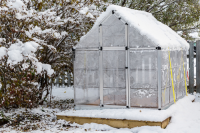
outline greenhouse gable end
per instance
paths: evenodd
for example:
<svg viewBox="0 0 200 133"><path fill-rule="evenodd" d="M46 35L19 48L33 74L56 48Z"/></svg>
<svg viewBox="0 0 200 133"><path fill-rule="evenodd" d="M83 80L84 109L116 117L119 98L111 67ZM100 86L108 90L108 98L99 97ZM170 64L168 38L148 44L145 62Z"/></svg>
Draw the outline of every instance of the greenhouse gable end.
<svg viewBox="0 0 200 133"><path fill-rule="evenodd" d="M186 94L185 85L184 71L186 71L186 52L189 47L188 43L175 32L167 26L156 20L151 14L141 11L134 10L123 7L115 6L109 6L106 11L99 17L91 30L86 35L82 37L75 49L74 54L74 83L75 101L76 109L108 108L129 108L133 107L156 108L161 109L166 107Z"/></svg>

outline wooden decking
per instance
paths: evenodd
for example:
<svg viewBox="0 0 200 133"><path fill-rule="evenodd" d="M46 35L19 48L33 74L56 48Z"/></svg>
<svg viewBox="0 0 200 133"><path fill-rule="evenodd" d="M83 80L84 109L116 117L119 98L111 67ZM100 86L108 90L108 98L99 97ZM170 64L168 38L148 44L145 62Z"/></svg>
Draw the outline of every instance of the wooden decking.
<svg viewBox="0 0 200 133"><path fill-rule="evenodd" d="M73 122L83 125L81 124L90 123L105 124L115 128L131 128L145 126L160 126L162 128L166 128L169 123L171 118L167 118L167 119L161 122L145 121L130 120L122 119L111 119L99 118L83 117L71 116L57 115L57 119L63 119L67 121Z"/></svg>

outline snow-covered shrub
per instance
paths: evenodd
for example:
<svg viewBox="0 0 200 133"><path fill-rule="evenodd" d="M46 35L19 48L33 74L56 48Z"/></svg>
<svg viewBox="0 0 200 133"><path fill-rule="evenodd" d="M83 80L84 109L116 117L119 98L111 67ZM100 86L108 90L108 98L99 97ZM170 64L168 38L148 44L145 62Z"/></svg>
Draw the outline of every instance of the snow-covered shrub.
<svg viewBox="0 0 200 133"><path fill-rule="evenodd" d="M0 93L0 107L8 108L11 107L36 107L41 99L39 99L39 91L37 85L38 85L37 80L38 76L38 73L44 73L44 70L40 71L36 69L41 66L37 64L39 63L35 57L35 56L34 52L37 50L38 44L34 42L30 42L22 43L21 41L17 40L16 39L16 43L12 44L11 44L9 48L1 47L0 46L0 51L2 51L0 59L0 69L1 85L2 85Z"/></svg>
<svg viewBox="0 0 200 133"><path fill-rule="evenodd" d="M65 1L61 0L56 1L54 0L4 0L0 2L0 74L1 82L0 99L0 107L17 107L21 106L26 107L33 107L44 102L49 94L50 86L52 80L48 80L61 73L63 73L63 69L66 68L68 72L72 72L71 48L76 45L81 36L88 32L100 12L96 10L100 6L102 1L96 0L92 1L74 0L69 0ZM45 96L42 93L47 92Z"/></svg>

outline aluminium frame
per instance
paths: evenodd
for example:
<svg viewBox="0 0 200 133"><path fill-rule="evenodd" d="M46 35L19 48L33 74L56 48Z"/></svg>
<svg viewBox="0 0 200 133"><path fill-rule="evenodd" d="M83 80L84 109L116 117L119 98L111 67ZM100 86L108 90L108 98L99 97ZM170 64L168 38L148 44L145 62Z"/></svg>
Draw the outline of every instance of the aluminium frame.
<svg viewBox="0 0 200 133"><path fill-rule="evenodd" d="M162 75L161 68L161 48L159 47L146 47L130 48L129 43L128 28L128 24L120 18L118 19L121 21L125 24L125 47L103 47L103 38L102 23L108 19L111 15L115 14L114 11L102 21L101 22L99 26L99 48L78 48L75 50L80 51L99 51L99 78L100 82L99 86L100 94L100 104L99 106L83 105L77 105L81 107L76 107L76 109L82 109L93 108L97 109L108 108L135 108L130 106L130 63L130 50L157 50L157 68L158 66L157 73L157 82L158 100L158 107L157 107L160 111L162 108L161 102L162 94L161 96L162 91L161 82L161 73ZM125 50L126 55L125 53L126 61L125 66L126 92L126 106L112 105L104 105L103 96L103 55L103 51L105 51L106 50ZM118 17L117 15L114 16ZM75 95L75 92L74 93Z"/></svg>

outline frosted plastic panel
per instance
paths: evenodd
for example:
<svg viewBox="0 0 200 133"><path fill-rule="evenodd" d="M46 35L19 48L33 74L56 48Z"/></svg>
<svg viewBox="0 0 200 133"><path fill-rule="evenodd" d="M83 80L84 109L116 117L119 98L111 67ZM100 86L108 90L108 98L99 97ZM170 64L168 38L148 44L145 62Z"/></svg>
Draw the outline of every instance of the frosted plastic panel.
<svg viewBox="0 0 200 133"><path fill-rule="evenodd" d="M80 104L87 105L98 105L100 104L100 100L99 79L99 51L77 51L75 52L74 71L74 80L75 98L75 104L82 105Z"/></svg>
<svg viewBox="0 0 200 133"><path fill-rule="evenodd" d="M169 98L169 88L166 88L162 89L162 107L170 103L169 100L170 96Z"/></svg>
<svg viewBox="0 0 200 133"><path fill-rule="evenodd" d="M172 87L169 88L170 92L170 102L174 102L173 93Z"/></svg>
<svg viewBox="0 0 200 133"><path fill-rule="evenodd" d="M103 21L102 25L108 25L106 26L111 25L112 25L116 23L116 20L119 24L120 20L114 15L111 15L111 16L104 21Z"/></svg>
<svg viewBox="0 0 200 133"><path fill-rule="evenodd" d="M104 81L103 79L104 83L104 87L106 88L110 88L114 87L119 88L117 87L124 88L125 88L125 70L104 70Z"/></svg>
<svg viewBox="0 0 200 133"><path fill-rule="evenodd" d="M140 33L140 32L137 28L133 27L130 27L129 25L128 30L129 40L129 44L131 48L142 47L158 47L149 39L148 38L148 37Z"/></svg>
<svg viewBox="0 0 200 133"><path fill-rule="evenodd" d="M96 91L100 89L96 88L86 88L80 87L82 88L76 87L75 88L75 92L76 90L75 95L75 104L78 105L98 105L100 104L99 95L99 91Z"/></svg>
<svg viewBox="0 0 200 133"><path fill-rule="evenodd" d="M126 102L126 94L125 96L126 90L124 89L108 88L104 88L104 93L103 91L104 98L103 96L104 104L109 105L116 105L125 106Z"/></svg>
<svg viewBox="0 0 200 133"><path fill-rule="evenodd" d="M157 66L157 51L153 50L149 51L146 50L142 51L131 50L130 53L130 87L133 88L137 88L135 89L142 88L157 88L157 70L156 72Z"/></svg>
<svg viewBox="0 0 200 133"><path fill-rule="evenodd" d="M75 57L74 68L77 69L98 69L99 67L99 51L76 51L75 53Z"/></svg>
<svg viewBox="0 0 200 133"><path fill-rule="evenodd" d="M157 51L153 50L148 50L150 51L144 50L131 50L130 53L130 84L131 92L130 96L131 100L130 103L132 107L157 107Z"/></svg>
<svg viewBox="0 0 200 133"><path fill-rule="evenodd" d="M99 28L98 26L93 28L86 34L88 35L86 35L81 39L77 45L77 48L98 48L99 46Z"/></svg>
<svg viewBox="0 0 200 133"><path fill-rule="evenodd" d="M125 79L125 51L103 51L103 78L104 84L103 82L104 91L103 89L104 104L107 105L126 105L126 98Z"/></svg>
<svg viewBox="0 0 200 133"><path fill-rule="evenodd" d="M166 70L162 70L162 88L166 88L170 86L170 82L171 78L170 80L171 74L170 73L170 69L164 69Z"/></svg>
<svg viewBox="0 0 200 133"><path fill-rule="evenodd" d="M104 47L117 47L117 46L121 47L125 46L125 24L121 22L118 18L113 15L109 18L109 19L102 24L102 28L103 44Z"/></svg>
<svg viewBox="0 0 200 133"><path fill-rule="evenodd" d="M157 97L157 89L130 89L130 93L131 97L130 102L132 107L156 107L158 106Z"/></svg>
<svg viewBox="0 0 200 133"><path fill-rule="evenodd" d="M77 68L74 72L74 84L75 88L78 87L86 87L86 71L84 70L79 70Z"/></svg>
<svg viewBox="0 0 200 133"><path fill-rule="evenodd" d="M172 68L173 78L175 94L176 99L177 99L185 95L185 86L184 75L183 62L186 70L186 52L184 49L183 51L179 50L173 50L175 51L170 51L170 55ZM169 102L173 103L174 102L172 86L171 79L171 74L169 66L169 55L168 51L162 51L162 94L163 92L164 92L165 88L167 88L169 87ZM163 101L165 99L166 102L167 98L163 98L163 94L162 95L162 102L162 106L165 106L167 103ZM168 95L168 94L165 94L165 97Z"/></svg>
<svg viewBox="0 0 200 133"><path fill-rule="evenodd" d="M125 51L122 51L118 50L120 51L116 51L112 50L114 51L103 51L103 66L104 70L111 69L123 69L124 71L125 67L125 60L126 62L125 55Z"/></svg>
<svg viewBox="0 0 200 133"><path fill-rule="evenodd" d="M183 82L179 82L178 84L177 82L177 94L176 92L177 98L178 98L182 96L182 88L180 87L184 87L182 85Z"/></svg>
<svg viewBox="0 0 200 133"><path fill-rule="evenodd" d="M162 78L161 83L162 81L161 85L162 83L162 88L164 89L170 86L171 78L171 76L169 64L169 55L168 51L162 51L162 58L161 56L162 64L162 68L161 66L162 72Z"/></svg>

